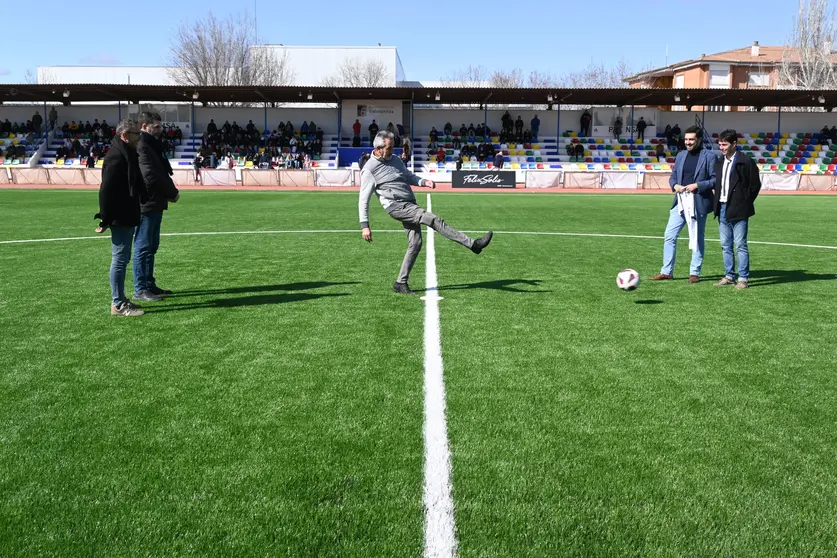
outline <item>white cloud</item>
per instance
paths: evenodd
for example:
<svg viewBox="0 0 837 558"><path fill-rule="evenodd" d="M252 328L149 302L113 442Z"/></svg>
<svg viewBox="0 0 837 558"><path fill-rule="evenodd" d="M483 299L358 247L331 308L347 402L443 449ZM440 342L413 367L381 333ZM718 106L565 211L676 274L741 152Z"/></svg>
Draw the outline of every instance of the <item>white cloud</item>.
<svg viewBox="0 0 837 558"><path fill-rule="evenodd" d="M9 69L2 67L0 67L0 76L7 76L11 74L11 72Z"/></svg>

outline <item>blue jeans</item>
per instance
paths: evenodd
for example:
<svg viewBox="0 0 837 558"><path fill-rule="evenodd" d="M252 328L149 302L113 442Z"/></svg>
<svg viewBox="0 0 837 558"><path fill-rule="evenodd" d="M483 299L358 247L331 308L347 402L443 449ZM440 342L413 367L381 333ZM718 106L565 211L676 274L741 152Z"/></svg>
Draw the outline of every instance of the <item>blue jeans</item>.
<svg viewBox="0 0 837 558"><path fill-rule="evenodd" d="M125 291L124 287L127 267L131 257L131 246L133 238L134 227L117 227L110 227L112 244L112 259L109 276L112 294L112 304L116 305L126 300Z"/></svg>
<svg viewBox="0 0 837 558"><path fill-rule="evenodd" d="M722 204L720 213L719 232L725 270L725 276L731 280L735 280L734 265L733 243L735 244L738 260L738 280L747 281L749 276L748 227L748 218L730 224L726 219L726 204Z"/></svg>
<svg viewBox="0 0 837 558"><path fill-rule="evenodd" d="M664 262L660 273L668 275L673 275L676 256L676 248L678 236L686 224L686 219L679 214L676 206L670 210L670 215L664 235ZM698 243L697 250L693 252L690 269L690 275L700 276L701 269L704 256L706 214L698 214L697 225Z"/></svg>
<svg viewBox="0 0 837 558"><path fill-rule="evenodd" d="M142 214L140 225L136 228L135 243L135 256L133 264L134 284L134 290L135 294L148 290L155 286L154 267L155 255L159 247L161 226L163 211L153 211Z"/></svg>

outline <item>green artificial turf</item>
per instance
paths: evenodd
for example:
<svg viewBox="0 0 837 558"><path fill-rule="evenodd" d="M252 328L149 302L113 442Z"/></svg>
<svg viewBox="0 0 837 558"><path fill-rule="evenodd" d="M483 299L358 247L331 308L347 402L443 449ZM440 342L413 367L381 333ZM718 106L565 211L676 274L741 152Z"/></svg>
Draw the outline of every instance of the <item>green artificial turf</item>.
<svg viewBox="0 0 837 558"><path fill-rule="evenodd" d="M0 555L418 556L423 549L423 302L389 292L407 243L401 228L372 200L373 244L360 240L355 193L185 192L164 218L163 233L329 230L353 232L166 236L157 257L157 279L177 293L134 320L109 316L109 237L95 234L96 192L0 191L0 240L95 236L84 240L0 245ZM662 239L514 234L532 232L662 236L672 196L574 195L494 195L433 193L433 210L454 227L475 232L500 231L480 257L436 235L436 253L457 531L461 556L833 556L837 538L834 445L834 293L837 250L756 244L761 241L835 246L835 196L761 196L750 229L751 289L714 288L723 271L719 243L708 240L703 282L687 284L689 250L680 242L675 282L644 282L630 294L615 288L615 273L628 266L639 270L644 279L660 270ZM413 271L411 286L424 289L424 254ZM717 240L717 223L709 220L706 237Z"/></svg>

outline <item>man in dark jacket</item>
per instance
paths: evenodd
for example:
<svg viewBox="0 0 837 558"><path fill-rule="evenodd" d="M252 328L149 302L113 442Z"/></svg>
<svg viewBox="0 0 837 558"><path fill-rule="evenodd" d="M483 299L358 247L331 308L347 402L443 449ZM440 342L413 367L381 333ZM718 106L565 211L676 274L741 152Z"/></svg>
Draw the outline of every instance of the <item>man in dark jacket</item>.
<svg viewBox="0 0 837 558"><path fill-rule="evenodd" d="M99 213L95 216L101 221L100 228L110 227L112 243L112 260L110 270L110 281L112 294L111 315L133 317L144 315L125 295L124 285L127 267L131 254L131 246L134 229L141 222L140 204L145 195L145 187L140 170L136 148L139 137L139 132L132 120L122 120L117 126L114 141L103 162L102 179L99 194Z"/></svg>
<svg viewBox="0 0 837 558"><path fill-rule="evenodd" d="M719 232L725 270L725 275L715 286L735 285L737 289L747 289L749 276L748 221L755 213L754 202L760 191L761 185L758 167L752 158L737 151L738 134L735 130L727 129L719 134L718 144L723 156L715 165L716 178L714 212L719 221ZM737 251L738 263L737 283L734 268L733 242Z"/></svg>
<svg viewBox="0 0 837 558"><path fill-rule="evenodd" d="M498 151L494 158L493 164L496 169L502 169L504 164L504 156L502 152L503 151Z"/></svg>
<svg viewBox="0 0 837 558"><path fill-rule="evenodd" d="M163 129L160 114L145 111L140 115L139 122L142 131L137 148L139 165L149 198L142 205L142 218L135 235L134 284L135 300L144 301L161 301L163 295L172 293L157 286L154 271L155 256L159 246L161 227L163 212L168 209L168 201L175 202L179 200L179 192L172 180L172 168L166 156L160 138Z"/></svg>

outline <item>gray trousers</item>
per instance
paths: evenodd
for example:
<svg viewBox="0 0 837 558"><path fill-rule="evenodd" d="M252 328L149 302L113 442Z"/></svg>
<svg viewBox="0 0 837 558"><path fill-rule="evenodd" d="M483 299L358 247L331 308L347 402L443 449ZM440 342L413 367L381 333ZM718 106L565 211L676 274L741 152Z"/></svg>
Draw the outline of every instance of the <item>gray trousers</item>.
<svg viewBox="0 0 837 558"><path fill-rule="evenodd" d="M422 224L438 232L447 239L452 240L470 249L474 242L472 238L446 224L441 218L434 214L425 210L416 204L409 202L395 202L386 209L391 217L403 223L404 228L407 232L408 238L408 247L397 279L398 283L407 283L410 272L421 250L423 242L421 228Z"/></svg>

